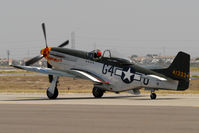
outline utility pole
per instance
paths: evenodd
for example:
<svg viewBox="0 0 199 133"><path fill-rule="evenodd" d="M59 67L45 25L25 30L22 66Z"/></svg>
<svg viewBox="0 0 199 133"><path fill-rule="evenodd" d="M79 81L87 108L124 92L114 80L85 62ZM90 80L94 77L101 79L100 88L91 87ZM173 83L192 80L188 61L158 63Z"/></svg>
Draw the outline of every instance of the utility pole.
<svg viewBox="0 0 199 133"><path fill-rule="evenodd" d="M30 58L30 50L28 49L27 53L27 57Z"/></svg>
<svg viewBox="0 0 199 133"><path fill-rule="evenodd" d="M97 47L95 42L94 45L94 50L96 50L96 46Z"/></svg>
<svg viewBox="0 0 199 133"><path fill-rule="evenodd" d="M10 52L11 51L7 50L7 54L8 64L9 66L10 56Z"/></svg>
<svg viewBox="0 0 199 133"><path fill-rule="evenodd" d="M163 47L163 56L166 56L166 49L167 48Z"/></svg>
<svg viewBox="0 0 199 133"><path fill-rule="evenodd" d="M71 48L74 49L75 49L75 32L72 32L71 35Z"/></svg>

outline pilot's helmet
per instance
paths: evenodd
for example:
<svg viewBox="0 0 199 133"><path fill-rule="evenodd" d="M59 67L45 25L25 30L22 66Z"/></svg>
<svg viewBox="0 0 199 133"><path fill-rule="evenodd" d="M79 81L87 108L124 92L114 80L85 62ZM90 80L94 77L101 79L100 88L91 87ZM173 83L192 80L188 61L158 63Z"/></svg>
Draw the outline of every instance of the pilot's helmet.
<svg viewBox="0 0 199 133"><path fill-rule="evenodd" d="M97 50L97 57L101 57L102 53L100 50Z"/></svg>

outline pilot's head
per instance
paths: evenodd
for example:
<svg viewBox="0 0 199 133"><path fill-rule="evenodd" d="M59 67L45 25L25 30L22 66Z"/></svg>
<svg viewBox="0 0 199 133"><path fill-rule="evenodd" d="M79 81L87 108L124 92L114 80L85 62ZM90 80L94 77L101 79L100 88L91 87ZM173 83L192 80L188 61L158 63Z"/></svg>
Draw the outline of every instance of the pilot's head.
<svg viewBox="0 0 199 133"><path fill-rule="evenodd" d="M97 50L97 56L98 58L101 57L102 53L100 50Z"/></svg>

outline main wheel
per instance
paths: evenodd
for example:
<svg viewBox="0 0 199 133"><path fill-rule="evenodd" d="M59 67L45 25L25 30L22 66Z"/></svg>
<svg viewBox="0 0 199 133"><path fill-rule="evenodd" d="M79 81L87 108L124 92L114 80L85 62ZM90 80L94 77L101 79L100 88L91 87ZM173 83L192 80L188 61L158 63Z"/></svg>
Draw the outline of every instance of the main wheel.
<svg viewBox="0 0 199 133"><path fill-rule="evenodd" d="M153 99L151 100L156 99L156 93L151 93L150 98Z"/></svg>
<svg viewBox="0 0 199 133"><path fill-rule="evenodd" d="M46 93L49 99L56 99L59 93L57 88L56 86L53 94L52 93L48 91L48 88L46 92Z"/></svg>
<svg viewBox="0 0 199 133"><path fill-rule="evenodd" d="M104 92L105 91L99 88L95 87L94 87L92 92L95 98L101 98L103 96Z"/></svg>

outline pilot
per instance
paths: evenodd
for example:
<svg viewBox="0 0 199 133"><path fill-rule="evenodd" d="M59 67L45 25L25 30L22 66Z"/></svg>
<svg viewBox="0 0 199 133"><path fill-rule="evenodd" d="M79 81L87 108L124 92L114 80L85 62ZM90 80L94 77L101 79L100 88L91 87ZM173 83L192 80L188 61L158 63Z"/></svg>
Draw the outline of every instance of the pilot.
<svg viewBox="0 0 199 133"><path fill-rule="evenodd" d="M94 54L94 58L98 58L98 59L102 56L102 52L100 50L96 50L96 52Z"/></svg>

